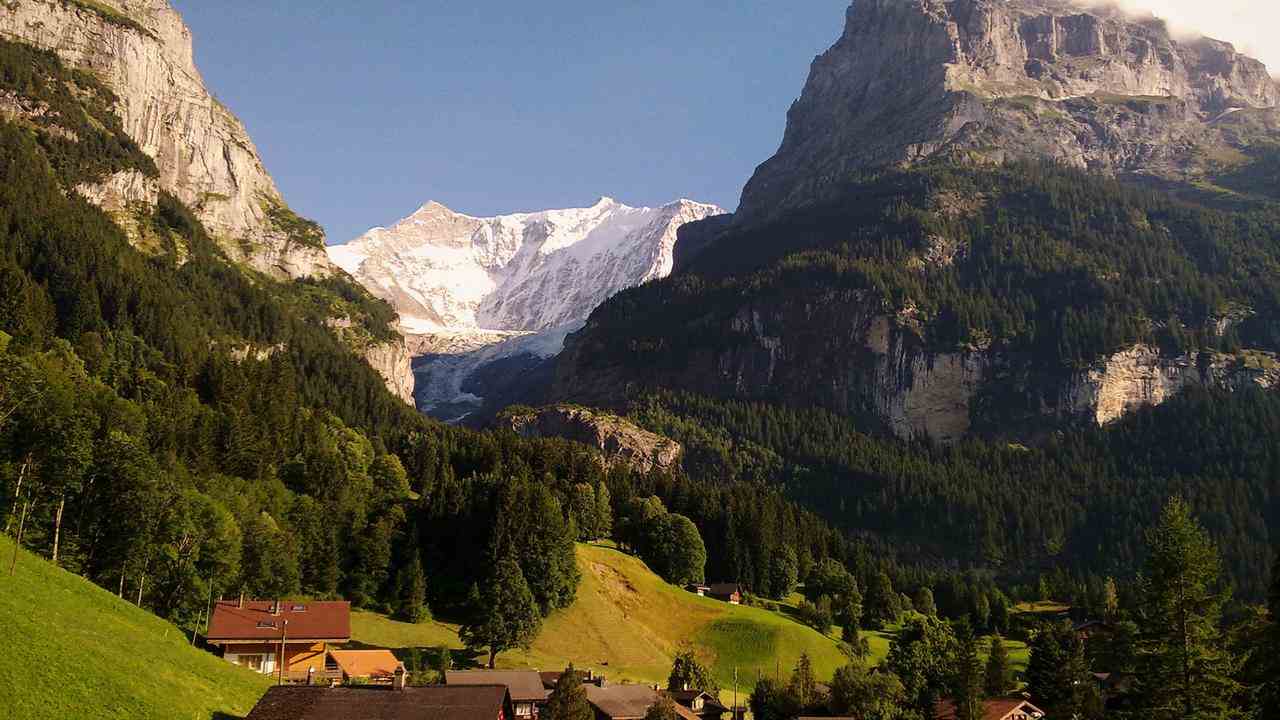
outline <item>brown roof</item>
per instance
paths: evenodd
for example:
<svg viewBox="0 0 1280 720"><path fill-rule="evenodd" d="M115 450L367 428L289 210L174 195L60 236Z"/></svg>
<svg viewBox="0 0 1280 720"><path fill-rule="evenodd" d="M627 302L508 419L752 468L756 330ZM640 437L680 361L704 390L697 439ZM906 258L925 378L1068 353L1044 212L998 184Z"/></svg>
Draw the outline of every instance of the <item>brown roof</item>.
<svg viewBox="0 0 1280 720"><path fill-rule="evenodd" d="M586 686L588 701L599 713L614 720L638 720L644 718L649 708L659 701L661 694L650 685L620 684L601 687L590 685ZM685 720L702 720L688 708L676 703L675 708L678 715Z"/></svg>
<svg viewBox="0 0 1280 720"><path fill-rule="evenodd" d="M500 685L508 688L513 702L541 702L547 700L548 692L544 686L541 675L535 671L501 671L478 670L474 671L446 671L446 684L451 686L482 685Z"/></svg>
<svg viewBox="0 0 1280 720"><path fill-rule="evenodd" d="M723 705L718 698L706 692L699 690L674 690L676 691L665 691L673 700L683 706L688 707L700 696L704 697L705 706L710 707L713 711L728 712L731 709Z"/></svg>
<svg viewBox="0 0 1280 720"><path fill-rule="evenodd" d="M302 602L282 601L280 615L270 613L275 601L245 601L242 608L237 601L220 601L215 605L209 624L207 638L213 642L235 640L250 641L279 640L286 629L283 624L287 620L287 640L329 640L347 642L350 638L350 602Z"/></svg>
<svg viewBox="0 0 1280 720"><path fill-rule="evenodd" d="M984 701L983 720L1005 720L1019 710L1023 710L1028 717L1043 717L1043 711L1025 700L1017 699L999 699ZM938 703L935 710L935 720L957 720L958 714L955 703L951 700L943 700Z"/></svg>
<svg viewBox="0 0 1280 720"><path fill-rule="evenodd" d="M714 595L719 595L728 596L737 593L741 593L741 585L734 583L718 583L710 586L709 592Z"/></svg>
<svg viewBox="0 0 1280 720"><path fill-rule="evenodd" d="M386 678L394 676L396 669L401 666L400 661L388 650L333 650L328 653L347 676L361 678Z"/></svg>
<svg viewBox="0 0 1280 720"><path fill-rule="evenodd" d="M482 687L411 687L401 690L374 687L354 688L334 688L299 686L271 687L245 720L497 720L508 702L507 688L498 686Z"/></svg>

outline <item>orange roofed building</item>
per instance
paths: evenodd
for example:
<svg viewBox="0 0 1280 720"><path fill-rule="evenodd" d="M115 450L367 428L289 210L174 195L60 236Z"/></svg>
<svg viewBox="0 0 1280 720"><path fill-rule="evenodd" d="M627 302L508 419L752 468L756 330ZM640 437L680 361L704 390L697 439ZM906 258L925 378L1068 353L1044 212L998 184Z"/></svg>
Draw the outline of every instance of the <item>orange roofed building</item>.
<svg viewBox="0 0 1280 720"><path fill-rule="evenodd" d="M295 679L304 678L310 669L318 673L325 671L330 646L350 643L350 602L232 601L218 601L210 618L207 638L210 645L220 648L223 656L228 662L246 667L263 674L279 673L282 646L286 678Z"/></svg>

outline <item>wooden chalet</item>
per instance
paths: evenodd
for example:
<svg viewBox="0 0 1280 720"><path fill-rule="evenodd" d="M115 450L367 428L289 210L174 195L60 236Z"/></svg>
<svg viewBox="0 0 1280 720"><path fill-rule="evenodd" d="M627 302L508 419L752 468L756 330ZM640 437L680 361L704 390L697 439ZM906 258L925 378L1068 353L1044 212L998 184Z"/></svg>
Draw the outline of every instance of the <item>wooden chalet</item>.
<svg viewBox="0 0 1280 720"><path fill-rule="evenodd" d="M554 690L564 673L563 671L544 671L539 673L544 687L549 693ZM575 670L575 671L583 685L600 685L605 682L605 678L601 675L597 675L593 670Z"/></svg>
<svg viewBox="0 0 1280 720"><path fill-rule="evenodd" d="M227 661L266 675L279 674L288 681L297 682L307 681L311 677L333 673L334 669L328 666L330 647L350 642L350 604L345 602L237 601L218 601L213 610L206 635L208 643L219 650Z"/></svg>
<svg viewBox="0 0 1280 720"><path fill-rule="evenodd" d="M695 715L703 720L722 720L723 716L731 712L730 708L723 705L719 699L703 691L686 688L681 690L667 691L666 693L676 704L689 710Z"/></svg>
<svg viewBox="0 0 1280 720"><path fill-rule="evenodd" d="M1026 700L1013 698L1009 699L988 700L983 702L982 720L1039 720L1045 716L1044 712ZM957 720L958 716L956 704L951 700L944 700L935 705L935 720Z"/></svg>
<svg viewBox="0 0 1280 720"><path fill-rule="evenodd" d="M663 693L653 686L645 685L622 684L614 685L605 683L600 686L590 685L586 686L588 701L595 713L596 720L643 720L648 710L661 699ZM682 720L700 720L699 716L677 702L674 707Z"/></svg>
<svg viewBox="0 0 1280 720"><path fill-rule="evenodd" d="M541 675L536 671L531 670L525 671L477 670L473 671L446 671L446 686L502 686L508 689L514 712L513 717L519 719L536 718L549 697L549 692L545 686Z"/></svg>
<svg viewBox="0 0 1280 720"><path fill-rule="evenodd" d="M725 602L736 605L741 604L744 594L743 588L738 583L721 583L717 584L712 584L707 591L706 596Z"/></svg>
<svg viewBox="0 0 1280 720"><path fill-rule="evenodd" d="M280 686L272 687L249 714L245 720L510 720L513 716L509 695L505 686L454 686L404 687L402 672L398 683L391 687L356 687Z"/></svg>

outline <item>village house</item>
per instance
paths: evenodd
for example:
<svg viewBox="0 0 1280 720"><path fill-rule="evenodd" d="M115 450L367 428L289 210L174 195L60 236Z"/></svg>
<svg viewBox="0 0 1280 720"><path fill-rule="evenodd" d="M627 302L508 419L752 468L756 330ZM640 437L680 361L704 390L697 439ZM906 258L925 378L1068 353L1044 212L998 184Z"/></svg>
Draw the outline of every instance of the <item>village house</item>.
<svg viewBox="0 0 1280 720"><path fill-rule="evenodd" d="M725 714L730 713L730 708L726 707L716 698L710 694L697 689L690 689L686 685L685 689L670 691L666 693L675 703L689 710L695 715L703 720L721 720Z"/></svg>
<svg viewBox="0 0 1280 720"><path fill-rule="evenodd" d="M554 690L564 673L563 671L545 671L539 673L543 683L544 688L549 692ZM598 675L592 670L575 670L581 683L585 685L600 685L606 681L602 675Z"/></svg>
<svg viewBox="0 0 1280 720"><path fill-rule="evenodd" d="M742 587L736 583L719 583L710 585L706 593L708 597L735 605L741 604L744 594Z"/></svg>
<svg viewBox="0 0 1280 720"><path fill-rule="evenodd" d="M690 592L695 594L701 597L705 597L711 589L710 586L702 584L691 584L686 586L686 589Z"/></svg>
<svg viewBox="0 0 1280 720"><path fill-rule="evenodd" d="M452 686L406 687L404 683L405 673L401 669L392 687L350 687L282 686L272 687L249 714L245 720L511 720L513 713L509 694L505 686Z"/></svg>
<svg viewBox="0 0 1280 720"><path fill-rule="evenodd" d="M601 686L588 685L586 688L588 701L595 713L596 720L643 720L648 710L661 699L662 694L655 686L627 684L612 685L604 682ZM697 714L676 702L675 709L682 720L700 720Z"/></svg>
<svg viewBox="0 0 1280 720"><path fill-rule="evenodd" d="M542 676L535 670L515 671L477 670L473 671L446 671L446 686L483 686L500 685L508 688L515 718L520 719L536 718L541 708L546 704L549 693L543 682Z"/></svg>
<svg viewBox="0 0 1280 720"><path fill-rule="evenodd" d="M334 671L327 669L330 647L350 642L350 603L344 602L241 601L218 601L213 610L206 635L208 643L219 650L226 661L266 675L279 674L287 681L300 682ZM283 653L283 667L279 661Z"/></svg>
<svg viewBox="0 0 1280 720"><path fill-rule="evenodd" d="M1044 712L1027 701L1018 699L1000 699L984 701L980 720L1039 720L1045 716ZM935 712L935 720L957 720L958 716L957 708L954 702L950 700L943 700L936 705Z"/></svg>
<svg viewBox="0 0 1280 720"><path fill-rule="evenodd" d="M404 671L404 665L388 650L331 650L328 653L327 670L340 672L342 683L350 683L354 680L366 681L376 684L392 684L397 670Z"/></svg>

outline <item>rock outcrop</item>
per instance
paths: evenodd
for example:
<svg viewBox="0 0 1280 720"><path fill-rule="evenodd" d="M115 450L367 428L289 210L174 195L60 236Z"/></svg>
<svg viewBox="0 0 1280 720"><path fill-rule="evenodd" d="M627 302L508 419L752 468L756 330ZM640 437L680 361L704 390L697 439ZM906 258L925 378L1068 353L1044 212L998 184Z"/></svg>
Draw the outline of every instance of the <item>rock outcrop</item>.
<svg viewBox="0 0 1280 720"><path fill-rule="evenodd" d="M0 4L0 36L53 51L67 64L91 72L103 80L118 97L117 111L129 136L154 160L159 171L158 187L138 177L114 177L99 186L83 189L85 195L108 210L138 202L154 203L160 189L171 193L192 208L231 256L276 277L325 276L335 271L323 249L323 233L289 211L242 123L208 91L194 62L192 35L177 11L165 0L13 0Z"/></svg>
<svg viewBox="0 0 1280 720"><path fill-rule="evenodd" d="M1105 357L1085 368L1043 365L1025 354L984 347L969 347L947 352L930 351L921 341L910 312L897 312L860 292L826 292L810 295L800 293L785 302L745 304L727 322L730 339L700 346L672 361L636 367L602 366L594 359L603 353L589 323L586 331L570 337L557 365L551 398L601 407L625 407L628 386L690 389L709 396L819 407L878 424L899 437L951 444L973 434L1033 441L1061 426L1081 423L1108 424L1139 408L1161 404L1189 387L1241 389L1280 387L1280 362L1275 354L1261 352L1165 357L1156 349L1141 344ZM693 320L698 327L713 328L723 321L709 317Z"/></svg>
<svg viewBox="0 0 1280 720"><path fill-rule="evenodd" d="M560 438L585 444L598 450L606 464L622 463L644 474L655 469L667 471L677 468L682 460L683 449L680 444L670 439L642 429L619 417L568 405L560 405L532 411L505 415L500 420L501 425L526 438Z"/></svg>
<svg viewBox="0 0 1280 720"><path fill-rule="evenodd" d="M370 345L363 353L366 360L385 380L390 391L409 405L414 405L415 377L412 366L412 356L406 342L402 339L390 343Z"/></svg>
<svg viewBox="0 0 1280 720"><path fill-rule="evenodd" d="M759 168L745 189L735 223L752 224L830 198L868 169L909 164L935 158L983 162L1040 156L1099 172L1185 182L1213 175L1256 140L1240 129L1260 120L1274 124L1280 89L1263 64L1237 52L1230 44L1207 39L1180 41L1157 18L1129 16L1118 10L1054 0L856 0L848 11L846 32L830 50L815 60L803 94L790 110L785 137L777 154Z"/></svg>

